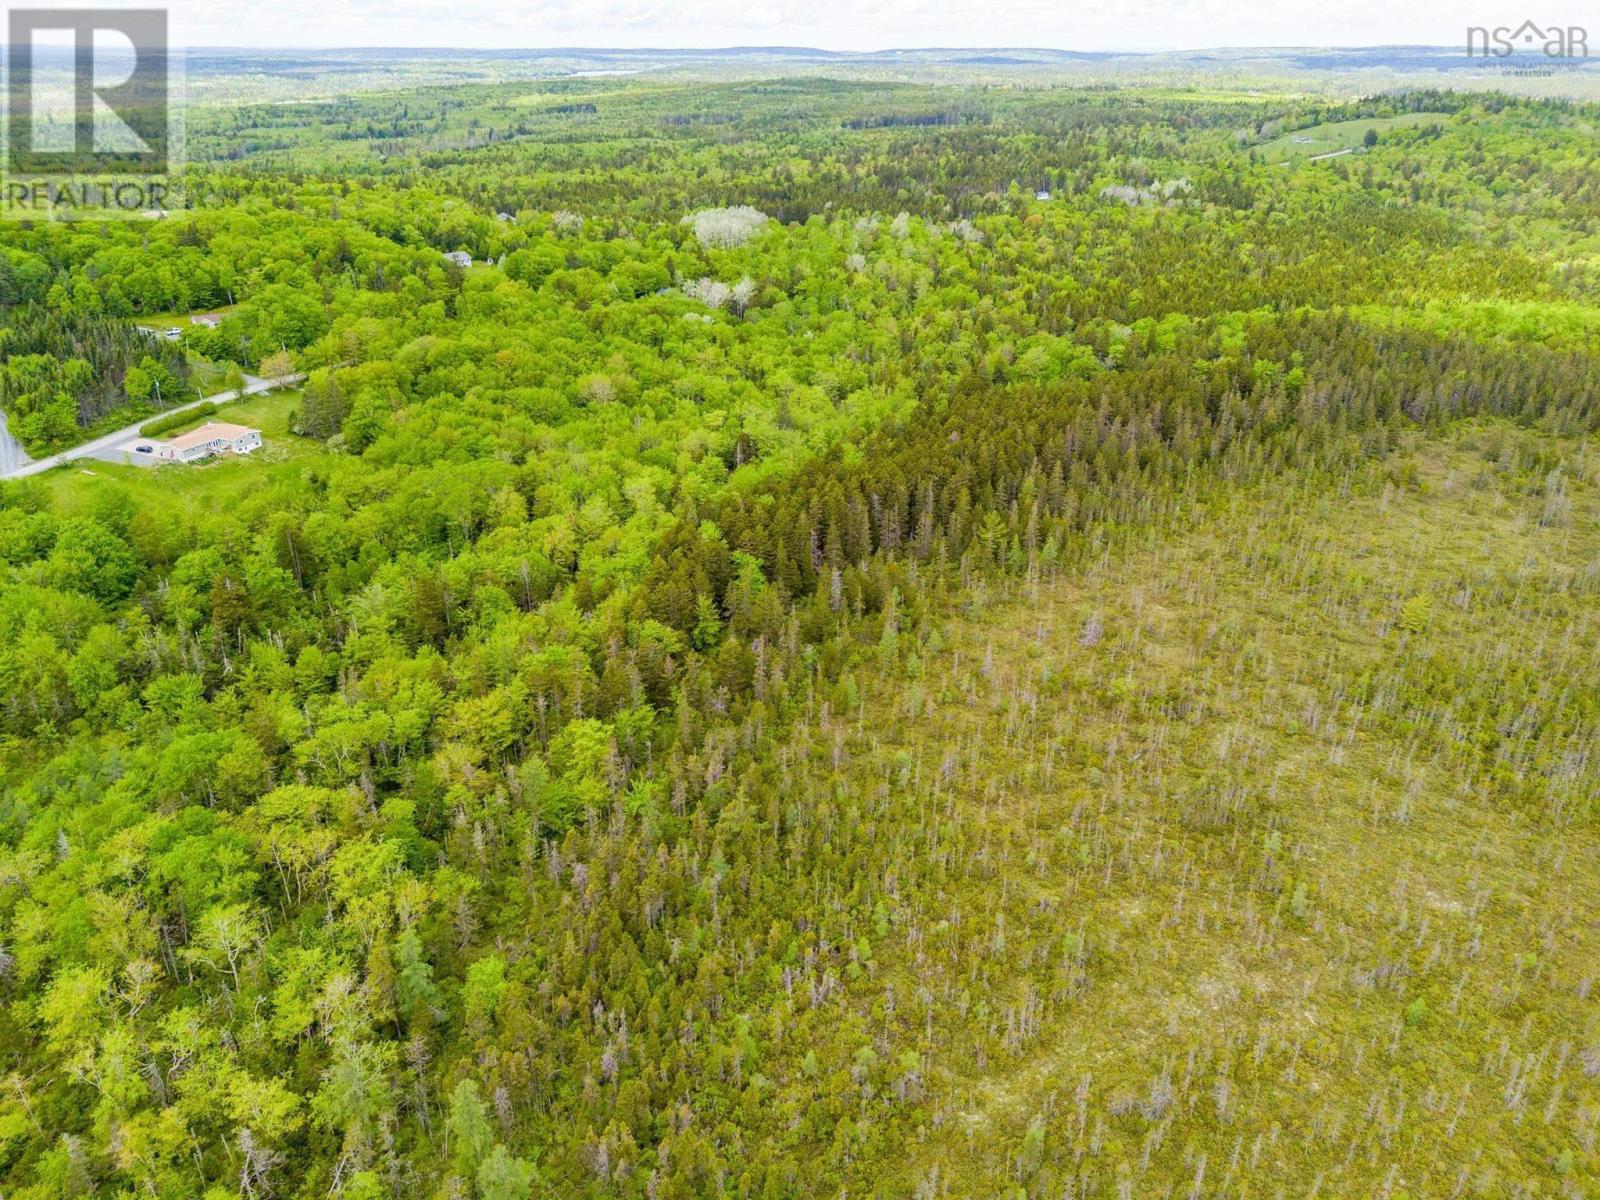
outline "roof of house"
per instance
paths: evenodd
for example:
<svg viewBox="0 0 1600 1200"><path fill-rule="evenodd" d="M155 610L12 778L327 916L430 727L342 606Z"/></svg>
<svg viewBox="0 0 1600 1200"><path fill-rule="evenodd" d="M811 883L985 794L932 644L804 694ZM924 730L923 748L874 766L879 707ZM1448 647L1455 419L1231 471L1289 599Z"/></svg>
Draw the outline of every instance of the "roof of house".
<svg viewBox="0 0 1600 1200"><path fill-rule="evenodd" d="M259 432L251 428L224 422L209 422L193 430L170 440L169 444L176 449L183 450L194 448L217 441L233 441L247 434Z"/></svg>

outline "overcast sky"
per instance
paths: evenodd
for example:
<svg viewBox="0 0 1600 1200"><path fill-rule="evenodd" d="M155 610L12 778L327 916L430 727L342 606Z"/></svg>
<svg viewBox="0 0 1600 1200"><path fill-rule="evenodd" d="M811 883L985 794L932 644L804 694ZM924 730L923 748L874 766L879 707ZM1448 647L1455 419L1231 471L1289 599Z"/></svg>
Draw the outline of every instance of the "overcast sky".
<svg viewBox="0 0 1600 1200"><path fill-rule="evenodd" d="M1600 54L1600 5L1559 0L1528 6L1528 0L1277 0L1276 4L1238 0L840 0L475 0L257 0L245 3L174 0L175 40L191 45L512 47L700 47L784 45L853 50L939 46L981 47L1020 46L1086 50L1150 50L1242 46L1345 46L1408 43L1463 45L1467 25L1515 26L1526 20L1590 25Z"/></svg>

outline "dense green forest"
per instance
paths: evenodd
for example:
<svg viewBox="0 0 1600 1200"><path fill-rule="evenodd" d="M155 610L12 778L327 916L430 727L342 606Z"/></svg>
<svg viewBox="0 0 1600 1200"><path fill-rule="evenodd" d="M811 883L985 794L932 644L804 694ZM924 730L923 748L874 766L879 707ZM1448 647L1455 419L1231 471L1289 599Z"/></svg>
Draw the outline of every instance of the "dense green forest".
<svg viewBox="0 0 1600 1200"><path fill-rule="evenodd" d="M148 470L97 462L0 485L0 1187L8 1200L54 1197L741 1197L1582 1197L1600 1195L1600 350L1600 107L1423 91L1347 103L1135 89L977 88L799 79L711 84L592 79L405 89L314 103L194 109L188 209L158 219L0 225L0 407L32 453L198 394L196 374L231 367L305 383L262 402L269 444L249 460ZM1347 154L1285 158L1281 138L1332 125L1365 131ZM216 310L171 343L138 327Z"/></svg>
<svg viewBox="0 0 1600 1200"><path fill-rule="evenodd" d="M7 307L0 322L0 402L18 439L31 447L48 448L76 443L101 418L119 419L141 405L169 406L194 397L189 357L160 337L94 307L71 311L32 302Z"/></svg>

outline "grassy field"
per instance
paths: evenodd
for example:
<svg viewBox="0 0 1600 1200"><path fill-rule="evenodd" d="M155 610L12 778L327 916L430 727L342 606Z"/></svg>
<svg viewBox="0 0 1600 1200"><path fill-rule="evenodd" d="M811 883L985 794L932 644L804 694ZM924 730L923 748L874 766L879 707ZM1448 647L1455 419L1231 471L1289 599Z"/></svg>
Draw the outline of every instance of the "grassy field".
<svg viewBox="0 0 1600 1200"><path fill-rule="evenodd" d="M192 326L192 316L213 312L225 316L233 312L239 307L235 304L223 306L213 309L198 309L193 313L165 312L135 315L132 319L136 324L162 331L174 326L187 331Z"/></svg>
<svg viewBox="0 0 1600 1200"><path fill-rule="evenodd" d="M221 407L215 415L197 420L228 421L261 429L264 446L247 458L229 457L198 464L145 467L109 463L91 459L75 461L42 477L64 509L75 510L91 504L98 489L115 488L125 491L141 502L152 500L189 510L226 508L241 492L254 490L283 475L297 473L307 460L325 454L320 443L293 435L289 430L289 416L298 405L301 393L297 388L256 395Z"/></svg>
<svg viewBox="0 0 1600 1200"><path fill-rule="evenodd" d="M1411 113L1390 117L1328 123L1291 131L1257 148L1258 155L1269 162L1289 162L1354 150L1361 147L1368 130L1376 130L1381 138L1389 130L1446 122L1450 119L1449 114L1433 113Z"/></svg>
<svg viewBox="0 0 1600 1200"><path fill-rule="evenodd" d="M852 990L852 1008L879 1059L905 1062L935 1114L907 1143L901 1195L1000 1196L1582 1196L1600 1173L1600 1021L1592 989L1600 967L1600 843L1595 755L1575 734L1592 720L1600 645L1600 457L1595 448L1484 425L1332 487L1283 481L1270 493L1238 494L1187 531L1105 559L1089 576L990 600L923 641L912 676L859 678L786 769L813 795L834 795L883 846L884 879L937 881L900 891L870 950L872 984Z"/></svg>

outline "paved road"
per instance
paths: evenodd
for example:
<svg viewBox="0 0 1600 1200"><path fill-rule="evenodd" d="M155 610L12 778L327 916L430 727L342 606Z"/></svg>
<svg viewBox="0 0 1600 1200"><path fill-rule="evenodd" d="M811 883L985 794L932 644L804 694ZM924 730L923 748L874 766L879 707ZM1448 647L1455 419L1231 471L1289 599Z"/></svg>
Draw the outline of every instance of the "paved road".
<svg viewBox="0 0 1600 1200"><path fill-rule="evenodd" d="M23 447L9 433L4 412L0 410L0 479L8 476L25 465L30 461Z"/></svg>
<svg viewBox="0 0 1600 1200"><path fill-rule="evenodd" d="M0 461L0 478L20 478L43 472L70 461L98 455L115 449L139 436L140 427L160 417L189 410L208 402L219 404L269 390L276 385L273 381L246 376L246 386L241 389L226 391L165 410L158 414L144 417L141 421L57 454L29 462L24 454L22 463ZM298 374L283 379L284 384L300 383L305 376ZM0 430L3 430L3 417L0 417ZM0 456L6 452L0 448Z"/></svg>

